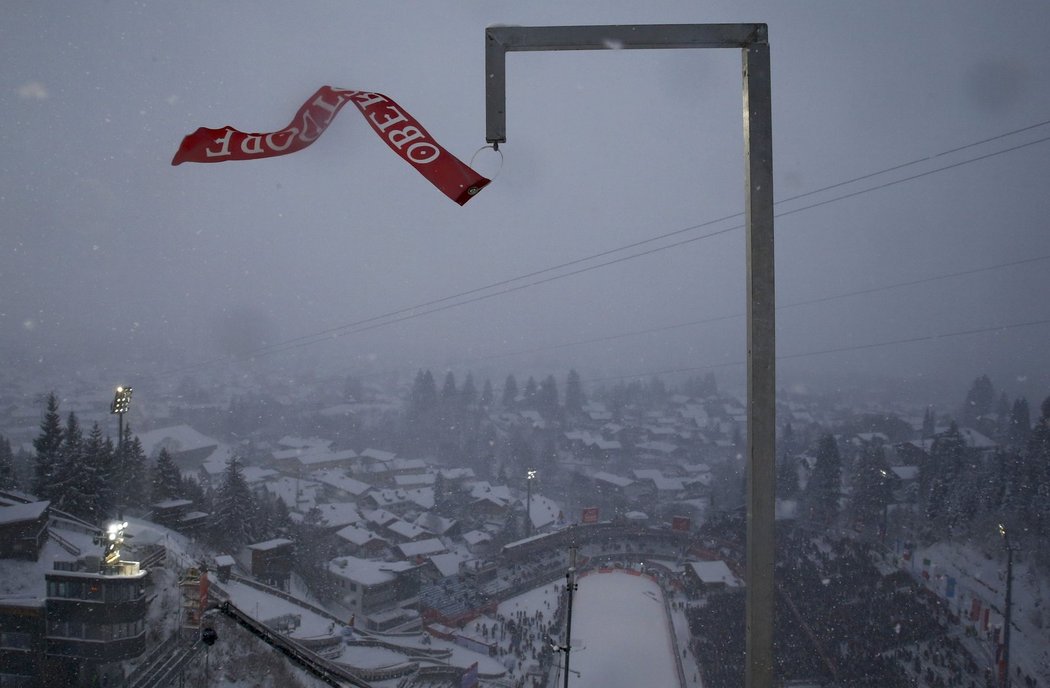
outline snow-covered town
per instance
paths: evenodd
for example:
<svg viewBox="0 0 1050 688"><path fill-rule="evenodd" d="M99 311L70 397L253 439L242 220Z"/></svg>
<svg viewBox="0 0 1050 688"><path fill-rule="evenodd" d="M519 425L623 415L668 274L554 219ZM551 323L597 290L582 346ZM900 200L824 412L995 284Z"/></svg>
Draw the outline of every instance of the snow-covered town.
<svg viewBox="0 0 1050 688"><path fill-rule="evenodd" d="M259 670L274 674L277 686L320 682L387 687L561 685L566 671L574 685L736 686L743 668L745 559L739 402L707 375L677 390L645 385L606 390L589 398L570 371L563 395L552 375L541 385L507 378L498 397L487 380L477 392L449 372L440 391L425 370L399 395L351 380L331 388L331 399L271 398L275 422L242 435L194 429L192 418L234 419L246 389L224 400L180 396L129 402L128 415L151 430L127 430L122 446L90 440L113 420L74 400L50 395L37 427L14 396L5 419L8 475L0 516L6 558L0 561L0 616L7 630L2 666L72 679L93 673L111 685L148 686L206 679L224 685L256 685ZM800 396L781 404L783 456L778 460L776 657L785 680L816 685L851 685L876 678L884 685L995 685L1003 664L1006 589L1011 587L1010 667L1027 686L1045 683L1050 672L1041 559L1027 546L1006 550L996 525L983 538L957 537L926 519L945 445L983 464L1006 452L1017 429L1003 417L999 441L929 410L859 411ZM418 447L439 447L429 436L406 437L407 422L418 428L454 417L489 439L472 459L462 446L443 460ZM1030 428L1029 450L1037 450L1050 428L1045 414ZM48 447L57 447L50 485L37 480ZM66 485L96 485L106 501L91 502ZM132 582L128 593L93 595L111 580ZM830 503L819 487L830 462L836 465ZM861 479L874 470L884 488L871 494ZM387 448L353 446L362 436L377 442L388 432ZM305 437L282 434L292 424L320 431ZM976 379L967 398L980 398L990 380ZM76 448L78 465L61 464ZM1030 542L1031 533L1018 531L1015 542ZM93 423L85 441L79 424ZM540 389L555 392L545 406ZM991 415L974 421L988 430Z"/></svg>

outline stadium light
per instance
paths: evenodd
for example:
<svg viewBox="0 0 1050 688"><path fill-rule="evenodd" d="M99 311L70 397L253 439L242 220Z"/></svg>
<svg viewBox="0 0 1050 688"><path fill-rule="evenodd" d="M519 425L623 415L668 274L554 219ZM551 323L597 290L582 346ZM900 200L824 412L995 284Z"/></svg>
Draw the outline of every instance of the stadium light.
<svg viewBox="0 0 1050 688"><path fill-rule="evenodd" d="M130 387L118 386L116 389L110 412L114 414L118 415L118 450L122 449L123 434L123 418L125 413L129 410L133 389Z"/></svg>
<svg viewBox="0 0 1050 688"><path fill-rule="evenodd" d="M111 407L111 413L116 414L124 414L129 408L133 389L130 387L118 386L115 391L115 395Z"/></svg>

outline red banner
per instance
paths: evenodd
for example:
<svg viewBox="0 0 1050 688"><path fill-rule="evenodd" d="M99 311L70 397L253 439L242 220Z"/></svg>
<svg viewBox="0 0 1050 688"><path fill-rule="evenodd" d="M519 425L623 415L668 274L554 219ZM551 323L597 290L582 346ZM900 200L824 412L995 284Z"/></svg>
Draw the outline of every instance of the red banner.
<svg viewBox="0 0 1050 688"><path fill-rule="evenodd" d="M323 86L303 104L289 125L279 131L268 133L245 133L228 126L220 129L201 128L184 138L172 161L172 166L187 162L211 163L232 160L247 160L286 155L306 148L322 134L345 104L353 103L377 133L395 153L411 165L447 196L462 206L490 182L440 146L414 118L390 98L382 94Z"/></svg>
<svg viewBox="0 0 1050 688"><path fill-rule="evenodd" d="M583 508L581 516L582 516L581 521L584 524L593 524L599 521L599 507L587 507Z"/></svg>
<svg viewBox="0 0 1050 688"><path fill-rule="evenodd" d="M683 516L673 516L672 519L671 529L675 531L683 531L688 532L691 528L691 519Z"/></svg>

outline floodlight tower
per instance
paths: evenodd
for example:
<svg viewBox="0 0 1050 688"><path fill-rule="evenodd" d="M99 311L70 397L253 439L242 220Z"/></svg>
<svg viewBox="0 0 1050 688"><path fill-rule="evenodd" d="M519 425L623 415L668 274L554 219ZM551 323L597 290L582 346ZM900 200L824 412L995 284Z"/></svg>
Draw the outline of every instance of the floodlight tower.
<svg viewBox="0 0 1050 688"><path fill-rule="evenodd" d="M527 506L526 533L527 538L532 535L531 508L531 487L532 481L537 477L537 471L533 469L528 469L526 473L527 489Z"/></svg>
<svg viewBox="0 0 1050 688"><path fill-rule="evenodd" d="M118 414L118 451L122 450L124 420L124 414L129 410L131 398L133 390L131 387L118 386L115 391L114 399L111 405L111 414Z"/></svg>
<svg viewBox="0 0 1050 688"><path fill-rule="evenodd" d="M129 410L133 388L121 385L116 388L114 397L111 407L111 414L118 414L118 430L117 457L119 473L120 490L117 501L118 505L118 517L123 521L123 506L125 494L125 472L123 444L124 434L124 414Z"/></svg>

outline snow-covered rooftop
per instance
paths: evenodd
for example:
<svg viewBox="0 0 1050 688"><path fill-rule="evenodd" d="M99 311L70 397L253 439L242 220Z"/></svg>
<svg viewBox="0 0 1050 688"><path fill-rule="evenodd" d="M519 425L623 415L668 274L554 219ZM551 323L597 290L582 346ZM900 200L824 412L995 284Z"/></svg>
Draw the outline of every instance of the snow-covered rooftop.
<svg viewBox="0 0 1050 688"><path fill-rule="evenodd" d="M39 518L47 509L50 503L49 501L38 501L24 504L20 504L0 507L0 525L35 520Z"/></svg>
<svg viewBox="0 0 1050 688"><path fill-rule="evenodd" d="M714 583L726 585L728 587L739 587L740 584L738 580L732 573L724 561L718 560L714 561L704 561L690 562L689 565L703 583L708 584Z"/></svg>
<svg viewBox="0 0 1050 688"><path fill-rule="evenodd" d="M378 561L349 556L337 557L328 563L328 571L334 575L360 584L373 585L390 582L396 579L396 574L413 568L413 564L403 561L392 562Z"/></svg>

